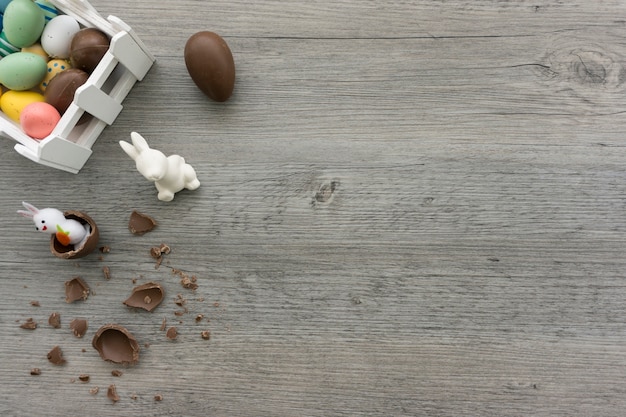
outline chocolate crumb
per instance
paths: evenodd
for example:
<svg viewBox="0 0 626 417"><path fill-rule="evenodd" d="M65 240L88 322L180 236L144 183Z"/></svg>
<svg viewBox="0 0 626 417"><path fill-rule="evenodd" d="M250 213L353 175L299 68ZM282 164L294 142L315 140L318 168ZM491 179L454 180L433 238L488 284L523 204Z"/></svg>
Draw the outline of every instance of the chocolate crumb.
<svg viewBox="0 0 626 417"><path fill-rule="evenodd" d="M160 249L160 247L152 247L150 250L150 254L152 258L158 259L162 257L162 253Z"/></svg>
<svg viewBox="0 0 626 417"><path fill-rule="evenodd" d="M160 247L159 245L159 249L161 253L162 254L166 254L166 255L171 253L171 249L167 244L163 243L161 243Z"/></svg>
<svg viewBox="0 0 626 417"><path fill-rule="evenodd" d="M83 319L75 319L70 322L69 328L73 331L74 336L78 338L82 338L85 334L88 328L88 324L87 320Z"/></svg>
<svg viewBox="0 0 626 417"><path fill-rule="evenodd" d="M55 346L47 355L48 360L53 364L56 365L61 365L65 363L66 363L66 361L63 356L62 350L59 346Z"/></svg>
<svg viewBox="0 0 626 417"><path fill-rule="evenodd" d="M121 377L123 373L121 372L123 371L117 370L112 370L111 372L112 376L117 377Z"/></svg>
<svg viewBox="0 0 626 417"><path fill-rule="evenodd" d="M201 337L205 340L209 340L210 338L210 331L206 330L201 332Z"/></svg>
<svg viewBox="0 0 626 417"><path fill-rule="evenodd" d="M30 301L31 306L36 307L40 307L40 305L39 301L35 300L31 300L33 301Z"/></svg>
<svg viewBox="0 0 626 417"><path fill-rule="evenodd" d="M137 400L138 397L136 393L132 393L134 394L131 394L130 398L133 400Z"/></svg>
<svg viewBox="0 0 626 417"><path fill-rule="evenodd" d="M173 326L169 328L166 333L166 337L171 340L175 340L177 338L178 334L177 328L174 326Z"/></svg>
<svg viewBox="0 0 626 417"><path fill-rule="evenodd" d="M202 314L197 314L195 320L197 322L201 322L204 317L204 315Z"/></svg>
<svg viewBox="0 0 626 417"><path fill-rule="evenodd" d="M72 303L79 300L86 300L89 295L89 287L83 279L79 277L76 277L71 280L65 282L66 303Z"/></svg>
<svg viewBox="0 0 626 417"><path fill-rule="evenodd" d="M102 269L104 277L106 280L110 280L111 279L111 275L110 268L107 266L103 266Z"/></svg>
<svg viewBox="0 0 626 417"><path fill-rule="evenodd" d="M33 330L37 328L37 323L32 319L34 318L27 318L25 322L19 326L23 329L32 330Z"/></svg>
<svg viewBox="0 0 626 417"><path fill-rule="evenodd" d="M106 245L105 246L101 246L99 249L101 253L110 253L110 247Z"/></svg>
<svg viewBox="0 0 626 417"><path fill-rule="evenodd" d="M53 327L54 328L59 328L61 327L60 314L57 312L53 312L49 317L48 321L49 325Z"/></svg>
<svg viewBox="0 0 626 417"><path fill-rule="evenodd" d="M36 376L41 375L41 369L39 368L32 368L30 372L30 375Z"/></svg>
<svg viewBox="0 0 626 417"><path fill-rule="evenodd" d="M99 392L99 387L97 386L94 387L89 390L89 392L90 394L95 395Z"/></svg>
<svg viewBox="0 0 626 417"><path fill-rule="evenodd" d="M136 235L142 235L153 230L157 225L156 220L150 216L140 212L133 210L130 217L128 225L130 232Z"/></svg>
<svg viewBox="0 0 626 417"><path fill-rule="evenodd" d="M157 394L154 396L154 400L157 401L161 401L163 400L163 396L161 394Z"/></svg>
<svg viewBox="0 0 626 417"><path fill-rule="evenodd" d="M107 396L111 401L116 402L120 400L120 398L117 393L116 387L114 384L110 384L107 390Z"/></svg>
<svg viewBox="0 0 626 417"><path fill-rule="evenodd" d="M165 317L164 317L162 321L162 323L160 327L160 331L164 331L166 327L167 321Z"/></svg>
<svg viewBox="0 0 626 417"><path fill-rule="evenodd" d="M87 374L82 374L77 378L82 382L89 382L90 378L91 377Z"/></svg>

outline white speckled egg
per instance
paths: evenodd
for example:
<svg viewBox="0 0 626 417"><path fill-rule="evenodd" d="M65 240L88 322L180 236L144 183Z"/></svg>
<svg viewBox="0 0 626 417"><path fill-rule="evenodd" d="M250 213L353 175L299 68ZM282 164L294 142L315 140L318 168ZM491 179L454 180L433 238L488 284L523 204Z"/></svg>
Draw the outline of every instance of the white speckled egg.
<svg viewBox="0 0 626 417"><path fill-rule="evenodd" d="M66 15L59 15L48 22L43 31L41 38L41 45L51 58L68 58L70 53L70 47L71 41L74 36L80 29L80 25L73 17Z"/></svg>

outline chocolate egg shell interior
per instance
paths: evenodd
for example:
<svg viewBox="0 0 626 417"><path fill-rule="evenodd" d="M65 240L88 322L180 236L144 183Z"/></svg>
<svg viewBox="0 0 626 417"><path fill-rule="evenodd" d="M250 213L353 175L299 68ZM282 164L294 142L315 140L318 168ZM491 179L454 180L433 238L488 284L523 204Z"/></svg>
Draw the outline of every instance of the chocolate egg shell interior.
<svg viewBox="0 0 626 417"><path fill-rule="evenodd" d="M164 292L162 288L159 284L152 282L148 282L148 283L138 286L133 289L130 297L123 302L126 306L140 308L151 311L159 305L163 299L164 295Z"/></svg>
<svg viewBox="0 0 626 417"><path fill-rule="evenodd" d="M57 239L55 235L52 235L50 244L51 252L56 256L63 259L73 259L83 257L94 251L97 247L99 238L99 233L98 228L94 220L86 214L80 211L72 211L63 212L67 219L73 219L90 226L90 232L86 240L82 246L78 247L71 245L66 246L61 244Z"/></svg>
<svg viewBox="0 0 626 417"><path fill-rule="evenodd" d="M139 347L138 343L134 337L125 327L115 324L106 324L99 329L94 336L92 343L93 347L97 350L103 360L126 365L132 365L138 362L139 358Z"/></svg>

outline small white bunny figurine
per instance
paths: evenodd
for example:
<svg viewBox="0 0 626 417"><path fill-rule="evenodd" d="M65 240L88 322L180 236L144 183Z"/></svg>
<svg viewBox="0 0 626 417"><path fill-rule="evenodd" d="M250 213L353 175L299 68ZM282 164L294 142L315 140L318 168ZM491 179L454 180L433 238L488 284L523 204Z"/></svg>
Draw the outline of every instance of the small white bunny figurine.
<svg viewBox="0 0 626 417"><path fill-rule="evenodd" d="M39 210L34 206L26 202L21 203L28 210L18 210L17 212L24 217L33 219L35 224L36 230L56 235L57 240L64 246L74 245L76 247L82 246L90 233L90 226L73 219L67 219L60 210L52 208L46 208Z"/></svg>
<svg viewBox="0 0 626 417"><path fill-rule="evenodd" d="M169 201L173 200L175 193L183 189L194 190L201 185L192 166L186 163L184 158L178 155L171 155L167 157L161 152L155 149L151 149L146 141L141 135L136 132L132 132L131 135L132 144L124 141L119 141L121 147L136 163L137 170L147 179L154 182L158 192L158 199L162 201Z"/></svg>

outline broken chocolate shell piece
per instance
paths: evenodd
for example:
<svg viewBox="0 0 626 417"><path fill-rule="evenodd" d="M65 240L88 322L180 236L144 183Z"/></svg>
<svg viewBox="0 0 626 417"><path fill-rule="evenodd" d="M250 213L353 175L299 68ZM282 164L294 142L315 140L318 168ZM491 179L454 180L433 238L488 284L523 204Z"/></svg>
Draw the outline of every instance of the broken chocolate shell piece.
<svg viewBox="0 0 626 417"><path fill-rule="evenodd" d="M59 328L61 327L61 323L60 314L57 312L53 312L49 317L48 321L49 325L53 327L54 328Z"/></svg>
<svg viewBox="0 0 626 417"><path fill-rule="evenodd" d="M110 384L107 390L107 396L111 401L116 402L120 400L120 398L117 393L116 387L114 384Z"/></svg>
<svg viewBox="0 0 626 417"><path fill-rule="evenodd" d="M73 331L74 336L78 338L82 338L85 334L86 333L88 328L88 324L87 320L83 319L75 319L70 322L69 328Z"/></svg>
<svg viewBox="0 0 626 417"><path fill-rule="evenodd" d="M130 217L128 225L129 231L134 234L138 235L142 235L154 229L158 225L155 219L145 214L139 212L135 210L133 210Z"/></svg>
<svg viewBox="0 0 626 417"><path fill-rule="evenodd" d="M147 283L136 287L132 290L132 294L123 303L128 306L131 307L141 308L148 311L151 311L161 303L164 297L164 290L159 284L152 282Z"/></svg>
<svg viewBox="0 0 626 417"><path fill-rule="evenodd" d="M59 346L55 346L47 355L48 360L53 364L56 365L61 365L65 363L66 363L66 361L63 356L63 352Z"/></svg>
<svg viewBox="0 0 626 417"><path fill-rule="evenodd" d="M92 343L93 347L97 350L103 360L126 365L133 365L139 361L139 345L135 338L125 327L115 324L106 324L99 329L94 336Z"/></svg>
<svg viewBox="0 0 626 417"><path fill-rule="evenodd" d="M72 303L79 300L86 300L89 295L89 287L83 279L79 277L76 277L71 280L65 282L66 303Z"/></svg>
<svg viewBox="0 0 626 417"><path fill-rule="evenodd" d="M170 340L174 340L177 338L178 334L178 332L177 327L175 327L173 326L168 329L166 333L166 337Z"/></svg>
<svg viewBox="0 0 626 417"><path fill-rule="evenodd" d="M80 223L89 225L90 231L85 241L79 246L70 245L66 246L57 241L56 234L52 234L50 244L51 252L56 256L63 259L72 259L84 257L92 252L97 248L99 237L99 233L98 228L94 220L86 214L80 211L71 210L64 212L64 216L68 219L78 220Z"/></svg>

